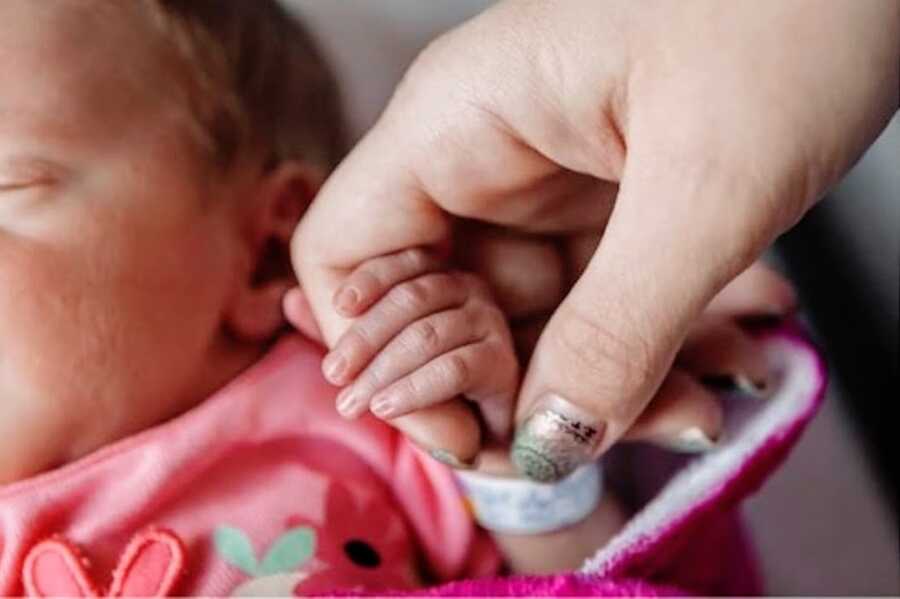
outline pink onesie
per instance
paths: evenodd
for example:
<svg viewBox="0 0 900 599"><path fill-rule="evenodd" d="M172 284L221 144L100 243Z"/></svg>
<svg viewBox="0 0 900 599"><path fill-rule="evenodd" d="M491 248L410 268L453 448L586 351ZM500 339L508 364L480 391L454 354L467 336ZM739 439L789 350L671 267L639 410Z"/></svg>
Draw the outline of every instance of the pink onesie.
<svg viewBox="0 0 900 599"><path fill-rule="evenodd" d="M296 335L283 338L264 359L198 407L172 421L123 440L57 470L0 488L0 594L60 596L185 594L198 595L258 594L267 595L311 594L336 589L354 590L409 589L433 582L497 573L500 558L487 537L473 525L449 470L417 450L390 427L368 416L351 423L340 418L333 407L334 390L319 376L320 350Z"/></svg>

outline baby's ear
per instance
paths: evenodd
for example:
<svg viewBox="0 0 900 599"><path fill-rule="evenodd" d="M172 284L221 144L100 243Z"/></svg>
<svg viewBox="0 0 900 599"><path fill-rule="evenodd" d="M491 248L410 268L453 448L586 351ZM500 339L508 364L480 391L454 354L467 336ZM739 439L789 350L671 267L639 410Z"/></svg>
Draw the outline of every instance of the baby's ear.
<svg viewBox="0 0 900 599"><path fill-rule="evenodd" d="M291 266L289 247L291 237L298 223L315 196L324 179L321 171L299 162L287 161L262 174L253 189L252 197L246 198L247 204L242 211L242 237L247 253L249 267L226 312L227 324L232 334L240 340L253 342L266 341L275 336L286 324L281 302L287 291L298 284Z"/></svg>
<svg viewBox="0 0 900 599"><path fill-rule="evenodd" d="M321 169L298 161L286 161L260 175L252 205L257 218L255 227L258 240L262 241L274 239L287 246L296 227L317 193L324 182L325 176Z"/></svg>

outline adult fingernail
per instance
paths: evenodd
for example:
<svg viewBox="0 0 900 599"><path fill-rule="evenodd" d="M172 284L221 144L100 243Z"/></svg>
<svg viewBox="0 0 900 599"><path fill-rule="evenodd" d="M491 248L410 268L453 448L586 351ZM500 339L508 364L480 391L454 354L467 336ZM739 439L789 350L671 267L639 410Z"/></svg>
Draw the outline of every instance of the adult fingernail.
<svg viewBox="0 0 900 599"><path fill-rule="evenodd" d="M334 384L339 384L347 367L347 362L340 354L332 352L325 357L322 363L322 367L323 373L327 380Z"/></svg>
<svg viewBox="0 0 900 599"><path fill-rule="evenodd" d="M353 287L340 290L336 296L334 302L337 309L344 313L351 313L356 306L359 300L359 294Z"/></svg>
<svg viewBox="0 0 900 599"><path fill-rule="evenodd" d="M739 374L734 377L736 388L744 393L754 397L762 399L768 397L769 393L769 385L767 380L754 380L747 376Z"/></svg>
<svg viewBox="0 0 900 599"><path fill-rule="evenodd" d="M670 449L682 453L704 453L716 448L716 442L707 435L703 430L698 427L691 427L682 431L676 438L667 441L663 444Z"/></svg>
<svg viewBox="0 0 900 599"><path fill-rule="evenodd" d="M721 392L733 392L737 391L755 398L764 399L768 397L770 393L770 383L766 380L755 380L745 375L741 374L729 375L713 375L702 377L701 382L708 387Z"/></svg>
<svg viewBox="0 0 900 599"><path fill-rule="evenodd" d="M467 470L473 468L474 464L472 463L462 461L461 459L454 454L446 450L437 448L433 448L428 450L429 455L434 459L452 468L460 470Z"/></svg>
<svg viewBox="0 0 900 599"><path fill-rule="evenodd" d="M558 395L547 395L538 402L539 408L518 428L511 451L511 459L519 471L528 478L540 482L553 482L563 479L581 465L595 459L606 425L598 422Z"/></svg>

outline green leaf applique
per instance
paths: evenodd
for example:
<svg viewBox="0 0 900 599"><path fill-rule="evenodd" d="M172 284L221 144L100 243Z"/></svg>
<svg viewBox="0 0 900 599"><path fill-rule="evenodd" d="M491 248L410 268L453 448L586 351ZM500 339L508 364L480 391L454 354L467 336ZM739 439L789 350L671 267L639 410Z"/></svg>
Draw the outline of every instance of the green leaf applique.
<svg viewBox="0 0 900 599"><path fill-rule="evenodd" d="M267 576L280 573L288 573L296 570L314 555L316 546L316 532L310 527L297 527L287 531L273 542L258 569L259 576Z"/></svg>
<svg viewBox="0 0 900 599"><path fill-rule="evenodd" d="M218 526L214 532L214 542L216 550L224 560L233 565L249 576L258 576L259 569L251 542L241 530L227 526Z"/></svg>

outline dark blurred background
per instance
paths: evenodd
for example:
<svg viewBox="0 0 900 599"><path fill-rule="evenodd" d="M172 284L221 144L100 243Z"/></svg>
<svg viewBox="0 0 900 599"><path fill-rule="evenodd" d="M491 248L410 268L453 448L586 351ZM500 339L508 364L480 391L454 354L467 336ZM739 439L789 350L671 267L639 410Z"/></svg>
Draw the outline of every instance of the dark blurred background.
<svg viewBox="0 0 900 599"><path fill-rule="evenodd" d="M769 593L779 595L900 595L900 557L896 504L898 475L888 468L888 459L897 453L893 403L898 403L898 290L900 286L900 116L895 116L892 124L852 173L793 230L780 239L770 257L798 285L804 316L830 360L831 382L825 405L782 469L748 502L746 512L761 555ZM304 16L338 72L349 115L351 133L357 137L373 123L409 62L430 39L483 9L488 0L344 0L335 3L318 0L284 0Z"/></svg>

